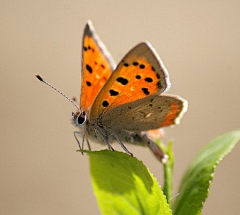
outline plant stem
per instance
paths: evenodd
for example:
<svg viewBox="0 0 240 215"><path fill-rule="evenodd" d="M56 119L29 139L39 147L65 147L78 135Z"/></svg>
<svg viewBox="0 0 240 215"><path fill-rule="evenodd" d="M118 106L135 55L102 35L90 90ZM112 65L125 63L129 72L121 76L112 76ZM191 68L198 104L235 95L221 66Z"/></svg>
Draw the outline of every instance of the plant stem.
<svg viewBox="0 0 240 215"><path fill-rule="evenodd" d="M164 182L163 191L166 196L167 201L171 209L172 209L172 198L173 180L173 172L174 158L172 150L172 141L170 141L167 147L161 147L168 157L168 159L166 163L164 165Z"/></svg>

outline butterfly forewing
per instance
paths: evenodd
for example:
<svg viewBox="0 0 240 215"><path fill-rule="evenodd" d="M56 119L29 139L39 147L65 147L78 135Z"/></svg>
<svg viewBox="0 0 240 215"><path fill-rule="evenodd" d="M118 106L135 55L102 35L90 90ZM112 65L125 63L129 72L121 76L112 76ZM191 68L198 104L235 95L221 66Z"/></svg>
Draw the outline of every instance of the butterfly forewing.
<svg viewBox="0 0 240 215"><path fill-rule="evenodd" d="M187 109L187 105L186 101L177 96L167 95L153 95L140 100L125 104L117 107L108 111L107 114L104 114L102 120L102 124L110 128L114 131L122 130L137 131L145 131L159 128L172 125L174 124L178 124L180 119L183 114Z"/></svg>
<svg viewBox="0 0 240 215"><path fill-rule="evenodd" d="M108 81L107 81L102 90L101 90L93 104L90 115L90 119L93 120L97 119L102 114L118 106L153 95L162 93L170 84L168 77L168 74L163 64L157 56L149 43L141 43L132 49L123 59L119 64Z"/></svg>
<svg viewBox="0 0 240 215"><path fill-rule="evenodd" d="M88 22L84 30L83 38L82 57L82 63L81 86L81 92L80 105L83 110L88 110L92 104L93 101L98 93L112 73L114 65L113 61L110 55L104 46L95 32L95 31L91 23L92 22Z"/></svg>

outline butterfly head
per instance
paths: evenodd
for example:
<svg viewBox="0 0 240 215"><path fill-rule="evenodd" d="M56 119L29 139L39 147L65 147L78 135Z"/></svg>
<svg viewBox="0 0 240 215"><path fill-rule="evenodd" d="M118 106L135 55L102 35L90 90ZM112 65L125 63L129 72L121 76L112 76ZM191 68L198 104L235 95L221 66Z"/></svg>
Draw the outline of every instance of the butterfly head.
<svg viewBox="0 0 240 215"><path fill-rule="evenodd" d="M80 111L80 110L75 113L72 112L72 123L77 127L82 127L86 125L87 117L86 113L84 111Z"/></svg>

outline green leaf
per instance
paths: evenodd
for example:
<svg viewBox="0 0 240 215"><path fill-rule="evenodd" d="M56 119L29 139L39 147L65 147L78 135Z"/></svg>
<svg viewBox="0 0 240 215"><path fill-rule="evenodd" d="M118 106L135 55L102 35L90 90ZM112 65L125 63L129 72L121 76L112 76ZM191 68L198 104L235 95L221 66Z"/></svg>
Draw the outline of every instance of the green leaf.
<svg viewBox="0 0 240 215"><path fill-rule="evenodd" d="M191 163L187 169L181 182L176 201L174 204L174 215L200 215L204 203L209 193L209 189L214 173L216 166L234 147L240 139L240 130L227 133L213 140L204 147Z"/></svg>
<svg viewBox="0 0 240 215"><path fill-rule="evenodd" d="M107 215L130 215L171 215L172 213L166 201L166 199L157 181L143 164L143 163L135 158L130 156L125 153L115 151L105 150L103 151L88 152L90 159L90 164L92 184L102 214Z"/></svg>

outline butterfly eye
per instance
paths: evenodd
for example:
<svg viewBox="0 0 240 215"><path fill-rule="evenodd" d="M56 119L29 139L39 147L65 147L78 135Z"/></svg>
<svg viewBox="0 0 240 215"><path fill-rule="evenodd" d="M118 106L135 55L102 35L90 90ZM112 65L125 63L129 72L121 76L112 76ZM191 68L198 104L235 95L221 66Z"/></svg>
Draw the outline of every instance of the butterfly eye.
<svg viewBox="0 0 240 215"><path fill-rule="evenodd" d="M86 112L82 112L77 116L76 120L76 124L78 125L82 125L85 124L87 117L85 113Z"/></svg>

